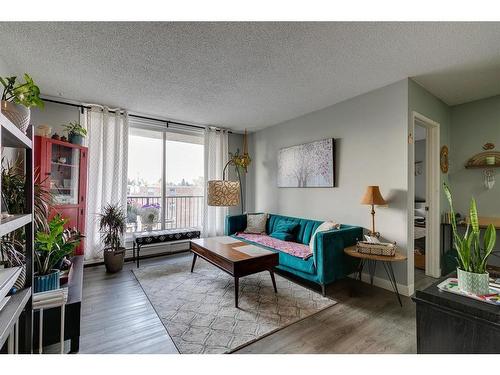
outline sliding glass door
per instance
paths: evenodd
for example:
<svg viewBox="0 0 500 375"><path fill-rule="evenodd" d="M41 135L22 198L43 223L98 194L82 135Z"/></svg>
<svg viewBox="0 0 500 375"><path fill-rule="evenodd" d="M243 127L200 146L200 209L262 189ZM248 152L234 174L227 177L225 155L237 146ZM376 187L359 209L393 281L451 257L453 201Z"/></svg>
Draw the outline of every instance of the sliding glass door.
<svg viewBox="0 0 500 375"><path fill-rule="evenodd" d="M159 127L131 126L129 136L128 177L127 220L127 233L166 229L191 228L198 228L202 227L204 183L203 140L202 134L190 134Z"/></svg>

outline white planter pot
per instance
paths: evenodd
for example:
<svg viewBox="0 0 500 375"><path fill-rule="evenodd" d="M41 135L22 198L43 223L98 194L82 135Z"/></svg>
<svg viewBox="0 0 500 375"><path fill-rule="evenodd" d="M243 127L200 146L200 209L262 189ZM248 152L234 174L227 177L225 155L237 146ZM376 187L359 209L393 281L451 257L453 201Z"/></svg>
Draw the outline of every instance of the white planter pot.
<svg viewBox="0 0 500 375"><path fill-rule="evenodd" d="M26 133L30 123L30 115L31 113L29 108L27 108L22 105L16 103L4 101L2 99L1 104L1 112L17 127L22 131Z"/></svg>
<svg viewBox="0 0 500 375"><path fill-rule="evenodd" d="M478 295L486 295L489 291L489 274L487 273L481 274L464 271L457 268L458 284L459 288L463 291L470 293Z"/></svg>

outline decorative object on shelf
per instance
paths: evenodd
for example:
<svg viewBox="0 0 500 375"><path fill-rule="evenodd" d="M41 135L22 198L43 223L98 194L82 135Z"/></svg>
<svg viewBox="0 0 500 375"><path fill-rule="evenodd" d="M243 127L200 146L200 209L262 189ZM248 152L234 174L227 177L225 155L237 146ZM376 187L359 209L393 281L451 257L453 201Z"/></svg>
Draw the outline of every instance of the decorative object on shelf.
<svg viewBox="0 0 500 375"><path fill-rule="evenodd" d="M491 150L495 148L495 145L492 143L487 143L483 145L483 150Z"/></svg>
<svg viewBox="0 0 500 375"><path fill-rule="evenodd" d="M99 216L99 230L101 233L101 239L105 247L104 250L104 261L107 272L112 273L122 270L125 256L125 249L122 245L122 238L126 228L126 214L120 205L116 204L107 204L103 209L101 214Z"/></svg>
<svg viewBox="0 0 500 375"><path fill-rule="evenodd" d="M486 150L475 155L468 160L465 166L467 169L476 168L480 168L484 169L484 185L488 190L492 189L495 183L495 176L493 168L497 168L500 167L500 152L492 150L495 147L493 143L486 143L483 147L484 150Z"/></svg>
<svg viewBox="0 0 500 375"><path fill-rule="evenodd" d="M146 204L141 207L140 211L141 223L145 226L147 231L153 231L153 226L159 222L160 214L160 210L161 206L157 203L152 204Z"/></svg>
<svg viewBox="0 0 500 375"><path fill-rule="evenodd" d="M469 214L470 226L463 236L458 231L453 208L452 195L448 185L444 182L444 191L450 205L451 217L451 223L454 241L453 242L458 255L458 266L457 271L459 288L466 292L480 295L484 295L488 293L489 274L486 270L487 261L493 250L496 240L496 231L492 223L488 225L483 238L483 243L481 247L480 241L481 235L480 231L476 203L473 197L471 200Z"/></svg>
<svg viewBox="0 0 500 375"><path fill-rule="evenodd" d="M47 125L43 124L42 125L38 125L35 130L35 135L41 136L44 137L50 137L50 134L52 130L52 128Z"/></svg>
<svg viewBox="0 0 500 375"><path fill-rule="evenodd" d="M60 141L65 142L69 141L68 140L66 137L66 135L65 137L64 135L60 137Z"/></svg>
<svg viewBox="0 0 500 375"><path fill-rule="evenodd" d="M448 173L449 165L449 151L447 146L445 145L444 144L441 148L440 153L440 168L442 173Z"/></svg>
<svg viewBox="0 0 500 375"><path fill-rule="evenodd" d="M61 261L65 257L73 254L75 249L78 245L83 237L79 232L74 229L66 229L63 227L67 224L68 220L63 218L59 215L57 215L49 221L49 230L46 232L37 232L35 238L35 265L34 292L40 292L59 288L59 276L60 270L55 268Z"/></svg>
<svg viewBox="0 0 500 375"><path fill-rule="evenodd" d="M369 234L371 236L380 237L380 233L375 231L375 212L374 205L386 205L387 203L382 196L379 189L379 186L368 186L363 197L362 196L361 204L366 205L371 205L372 224L372 228Z"/></svg>
<svg viewBox="0 0 500 375"><path fill-rule="evenodd" d="M56 133L54 133L51 138L55 140L60 140L60 136Z"/></svg>
<svg viewBox="0 0 500 375"><path fill-rule="evenodd" d="M4 88L3 91L1 101L1 110L10 121L25 133L29 126L30 120L30 108L33 107L43 108L44 104L40 97L40 90L35 84L33 80L28 74L24 74L25 83L16 83L17 77L13 76L4 78L0 77L0 81Z"/></svg>
<svg viewBox="0 0 500 375"><path fill-rule="evenodd" d="M62 164L66 164L67 162L67 158L65 157L59 157L57 160L58 163Z"/></svg>
<svg viewBox="0 0 500 375"><path fill-rule="evenodd" d="M494 287L491 283L488 287L488 293L485 295L478 295L466 292L461 289L458 284L458 280L454 278L448 278L436 286L441 290L448 292L465 296L483 302L495 305L500 306L500 288Z"/></svg>
<svg viewBox="0 0 500 375"><path fill-rule="evenodd" d="M84 138L85 138L87 134L87 130L81 126L78 122L70 122L66 125L63 125L63 126L65 130L68 134L68 138L70 143L79 145L83 145Z"/></svg>
<svg viewBox="0 0 500 375"><path fill-rule="evenodd" d="M332 138L322 140L299 145L280 149L278 155L278 187L335 187L335 140Z"/></svg>

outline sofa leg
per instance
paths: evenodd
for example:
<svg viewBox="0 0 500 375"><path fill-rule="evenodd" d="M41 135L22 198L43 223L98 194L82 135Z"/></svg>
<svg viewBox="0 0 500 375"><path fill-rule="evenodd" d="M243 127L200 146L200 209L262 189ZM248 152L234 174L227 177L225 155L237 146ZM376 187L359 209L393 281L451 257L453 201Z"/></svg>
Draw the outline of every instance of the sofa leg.
<svg viewBox="0 0 500 375"><path fill-rule="evenodd" d="M326 295L326 288L325 284L321 284L322 295L325 297Z"/></svg>

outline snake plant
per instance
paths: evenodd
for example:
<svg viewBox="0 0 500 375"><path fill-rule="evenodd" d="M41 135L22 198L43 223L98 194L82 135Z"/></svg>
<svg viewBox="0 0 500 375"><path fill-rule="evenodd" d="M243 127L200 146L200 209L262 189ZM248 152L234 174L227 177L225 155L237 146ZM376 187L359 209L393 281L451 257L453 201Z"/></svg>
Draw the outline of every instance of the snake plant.
<svg viewBox="0 0 500 375"><path fill-rule="evenodd" d="M486 267L488 258L491 254L495 245L496 239L496 228L491 224L488 225L484 234L483 240L481 244L481 233L479 225L476 202L474 198L471 198L469 213L469 218L470 224L468 224L465 232L462 236L458 231L453 205L452 195L448 185L444 182L444 192L449 203L451 214L451 223L453 235L453 243L458 255L458 264L460 269L467 272L483 274L486 272Z"/></svg>

